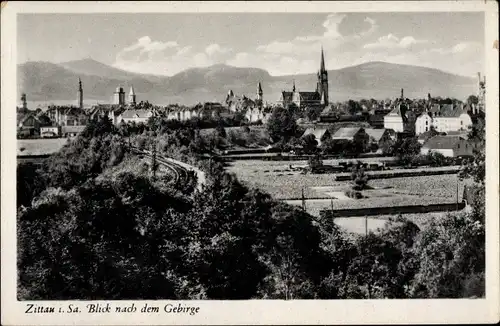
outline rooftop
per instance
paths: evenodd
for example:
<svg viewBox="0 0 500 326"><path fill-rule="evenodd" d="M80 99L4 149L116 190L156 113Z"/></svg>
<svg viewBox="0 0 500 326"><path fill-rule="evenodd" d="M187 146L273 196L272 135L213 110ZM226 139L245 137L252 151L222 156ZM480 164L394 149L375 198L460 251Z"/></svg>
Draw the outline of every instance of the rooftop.
<svg viewBox="0 0 500 326"><path fill-rule="evenodd" d="M320 139L328 132L329 132L327 128L318 128L310 127L312 128L307 128L302 136L302 137L312 134L314 135L316 139Z"/></svg>
<svg viewBox="0 0 500 326"><path fill-rule="evenodd" d="M423 147L431 149L454 149L458 143L462 143L466 140L462 137L458 136L435 136L431 138L423 145Z"/></svg>
<svg viewBox="0 0 500 326"><path fill-rule="evenodd" d="M332 139L353 139L354 136L363 128L359 127L343 127L338 130L335 133L332 137Z"/></svg>
<svg viewBox="0 0 500 326"><path fill-rule="evenodd" d="M121 116L123 118L149 118L153 114L151 110L137 109L128 109L124 111Z"/></svg>
<svg viewBox="0 0 500 326"><path fill-rule="evenodd" d="M387 129L376 129L368 128L364 130L368 135L376 141L380 141L380 140L383 136L385 133Z"/></svg>

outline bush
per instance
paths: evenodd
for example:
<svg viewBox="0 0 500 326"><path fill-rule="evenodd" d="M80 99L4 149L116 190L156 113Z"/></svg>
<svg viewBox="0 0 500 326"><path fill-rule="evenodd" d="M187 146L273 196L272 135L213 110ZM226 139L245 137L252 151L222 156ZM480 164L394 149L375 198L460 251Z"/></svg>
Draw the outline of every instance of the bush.
<svg viewBox="0 0 500 326"><path fill-rule="evenodd" d="M353 189L359 191L365 189L368 183L368 176L365 172L364 168L360 162L358 162L358 166L354 167L352 171Z"/></svg>
<svg viewBox="0 0 500 326"><path fill-rule="evenodd" d="M360 191L350 190L348 191L346 191L345 194L347 197L355 199L360 199L364 197Z"/></svg>
<svg viewBox="0 0 500 326"><path fill-rule="evenodd" d="M428 160L430 165L433 166L444 166L448 164L448 159L442 154L438 152L433 152L429 151L426 156L427 160Z"/></svg>
<svg viewBox="0 0 500 326"><path fill-rule="evenodd" d="M308 165L311 171L311 172L315 172L324 165L319 155L316 155L311 157L308 160Z"/></svg>

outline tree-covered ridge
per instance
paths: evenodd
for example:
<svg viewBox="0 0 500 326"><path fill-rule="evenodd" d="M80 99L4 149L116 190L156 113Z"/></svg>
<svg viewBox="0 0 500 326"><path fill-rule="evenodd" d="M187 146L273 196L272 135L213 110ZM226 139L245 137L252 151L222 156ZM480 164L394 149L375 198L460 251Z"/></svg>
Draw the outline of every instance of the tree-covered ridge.
<svg viewBox="0 0 500 326"><path fill-rule="evenodd" d="M112 127L107 120L98 121L52 158L40 169L21 164L18 169L18 299L287 299L477 297L484 296L484 202L479 197L470 213L459 213L434 222L422 230L412 223L400 218L393 221L380 233L352 238L337 227L332 220L315 218L300 209L274 200L266 193L243 185L218 162L197 158L210 144L195 127L173 127L152 119L148 125ZM153 180L148 176L127 172L114 171L115 178L104 178L107 172L129 159L128 143L146 149L156 145L159 153L171 156L197 166L207 174L207 181L203 192L193 192L193 187L179 187L161 179ZM468 172L481 181L480 167ZM481 166L479 158L470 167Z"/></svg>

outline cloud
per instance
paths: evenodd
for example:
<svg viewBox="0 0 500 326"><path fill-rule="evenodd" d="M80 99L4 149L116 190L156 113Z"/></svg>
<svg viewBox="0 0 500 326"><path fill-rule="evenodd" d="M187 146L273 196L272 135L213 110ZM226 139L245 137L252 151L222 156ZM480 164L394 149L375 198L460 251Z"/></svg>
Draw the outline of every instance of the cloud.
<svg viewBox="0 0 500 326"><path fill-rule="evenodd" d="M122 52L130 52L138 50L140 54L153 54L157 52L163 51L169 48L173 48L178 47L178 43L174 41L162 42L156 41L152 41L149 36L145 36L138 39L136 43L130 46L123 49Z"/></svg>
<svg viewBox="0 0 500 326"><path fill-rule="evenodd" d="M231 49L222 47L218 44L210 44L205 48L205 52L210 56L214 56L220 54L225 54L231 52Z"/></svg>
<svg viewBox="0 0 500 326"><path fill-rule="evenodd" d="M143 36L121 50L116 56L114 66L127 70L144 73L172 75L191 67L204 67L219 63L223 63L240 67L253 67L265 69L272 75L287 75L313 73L319 69L320 47L324 48L327 69L336 69L371 61L381 61L430 67L462 75L473 75L478 71L483 71L484 48L480 43L463 40L445 46L430 39L421 39L415 35L399 35L395 32L377 35L379 23L370 17L365 17L363 26L352 34L344 35L339 28L344 23L348 26L350 22L346 20L347 14L329 14L323 22L321 31L291 38L276 39L265 44L258 45L253 48L238 51L214 42L205 44L201 46L185 44L180 44L174 40L153 40L148 36Z"/></svg>
<svg viewBox="0 0 500 326"><path fill-rule="evenodd" d="M219 44L211 44L201 50L195 51L192 45L181 46L177 41L154 41L148 36L143 36L131 45L124 48L117 53L113 66L130 71L142 73L168 75L173 75L188 68L195 67L204 67L223 62L231 55L232 49L220 46Z"/></svg>
<svg viewBox="0 0 500 326"><path fill-rule="evenodd" d="M362 48L369 49L406 49L418 44L425 44L429 42L426 40L418 40L411 36L406 36L401 39L396 36L392 34L388 34L388 35L377 38L379 39L375 42L366 44Z"/></svg>
<svg viewBox="0 0 500 326"><path fill-rule="evenodd" d="M339 50L355 46L356 43L372 35L378 28L376 21L369 17L365 17L364 22L366 26L364 29L352 35L343 35L338 28L347 16L346 14L329 14L322 24L324 29L322 33L298 36L292 39L286 40L276 40L256 47L255 53L241 52L237 54L227 63L238 66L250 66L262 68L267 70L274 75L285 75L297 73L310 73L319 69L319 52L321 47L323 47L326 57L335 53ZM332 69L337 67L338 61L327 61L327 68Z"/></svg>
<svg viewBox="0 0 500 326"><path fill-rule="evenodd" d="M324 51L333 50L346 43L361 39L374 33L378 27L375 20L368 17L364 18L364 22L369 24L369 27L365 30L360 31L356 34L347 36L342 34L339 30L339 26L348 15L342 14L329 14L323 23L324 31L322 34L314 35L298 36L291 40L285 41L274 41L268 44L257 47L257 51L270 53L287 54L310 54L318 51L321 45L326 50Z"/></svg>

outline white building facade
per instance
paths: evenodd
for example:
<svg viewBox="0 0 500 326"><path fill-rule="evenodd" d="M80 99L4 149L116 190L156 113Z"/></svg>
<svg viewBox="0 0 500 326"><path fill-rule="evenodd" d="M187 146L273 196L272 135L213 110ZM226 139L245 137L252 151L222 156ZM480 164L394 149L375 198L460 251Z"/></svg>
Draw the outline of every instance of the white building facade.
<svg viewBox="0 0 500 326"><path fill-rule="evenodd" d="M431 116L428 112L425 112L418 117L415 124L415 130L417 135L418 135L430 130L432 126L438 132L442 132L446 133L452 131L467 131L471 125L472 127L472 120L469 114L462 107L455 108L449 104Z"/></svg>
<svg viewBox="0 0 500 326"><path fill-rule="evenodd" d="M387 129L391 129L395 131L396 132L404 132L404 112L401 112L401 108L402 107L398 106L396 108L391 111L391 112L384 116L384 128Z"/></svg>

